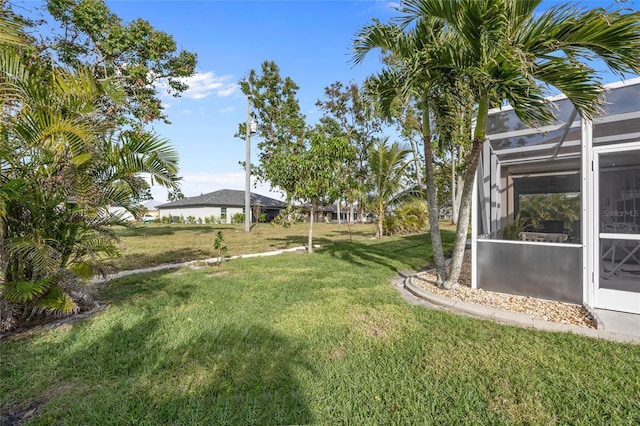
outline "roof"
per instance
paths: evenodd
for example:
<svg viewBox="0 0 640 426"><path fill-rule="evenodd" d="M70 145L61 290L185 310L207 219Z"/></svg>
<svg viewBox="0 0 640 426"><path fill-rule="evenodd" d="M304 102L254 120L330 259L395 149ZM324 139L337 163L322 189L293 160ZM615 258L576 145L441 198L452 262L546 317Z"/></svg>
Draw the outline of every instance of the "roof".
<svg viewBox="0 0 640 426"><path fill-rule="evenodd" d="M502 164L555 160L574 158L579 158L582 146L580 117L570 100L566 96L558 95L548 99L554 103L555 122L540 128L530 128L520 121L511 107L507 106L501 109L492 109L489 113L487 133L491 148ZM638 141L640 133L640 110L638 102L640 95L640 77L625 81L604 85L605 100L604 109L600 115L594 117L593 140L594 145Z"/></svg>
<svg viewBox="0 0 640 426"><path fill-rule="evenodd" d="M162 204L155 207L159 209L164 208L189 207L216 206L225 207L245 207L245 192L241 190L222 189L220 190L194 197L187 197L173 202ZM250 193L250 202L251 206L258 205L263 207L280 208L285 208L286 204L281 201L258 194Z"/></svg>
<svg viewBox="0 0 640 426"><path fill-rule="evenodd" d="M151 199L149 200L147 200L141 203L143 207L149 210L155 209L157 206L163 204L162 202Z"/></svg>

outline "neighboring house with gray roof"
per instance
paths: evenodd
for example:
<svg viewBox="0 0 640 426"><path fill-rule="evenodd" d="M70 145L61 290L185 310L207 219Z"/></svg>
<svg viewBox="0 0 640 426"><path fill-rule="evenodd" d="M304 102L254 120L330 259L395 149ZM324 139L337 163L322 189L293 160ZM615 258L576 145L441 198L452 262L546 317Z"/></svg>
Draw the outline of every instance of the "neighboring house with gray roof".
<svg viewBox="0 0 640 426"><path fill-rule="evenodd" d="M172 202L156 206L159 212L160 217L179 217L186 218L190 216L204 220L208 218L214 218L222 223L230 223L233 216L238 213L244 214L245 200L245 192L241 190L234 190L225 189L193 197L188 197ZM262 214L266 215L266 220L271 221L287 206L284 202L258 194L251 193L250 202L252 213L252 221L255 222Z"/></svg>

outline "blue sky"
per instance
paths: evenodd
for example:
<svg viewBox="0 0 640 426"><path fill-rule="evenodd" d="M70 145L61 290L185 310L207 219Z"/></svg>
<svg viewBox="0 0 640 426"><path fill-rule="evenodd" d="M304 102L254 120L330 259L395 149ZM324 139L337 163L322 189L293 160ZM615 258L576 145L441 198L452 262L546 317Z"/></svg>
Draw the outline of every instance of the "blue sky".
<svg viewBox="0 0 640 426"><path fill-rule="evenodd" d="M259 70L262 61L273 60L279 66L282 76L290 76L300 87L298 98L309 125L315 124L321 116L314 103L323 97L324 88L336 81L361 83L365 77L380 70L379 54L373 51L361 65L354 66L350 63L351 53L350 48L356 32L375 18L385 22L396 15L395 2L378 0L343 1L305 0L273 1L208 1L106 0L109 7L126 22L140 17L148 21L156 28L172 35L180 48L198 53L197 74L187 82L191 88L180 98L162 97L171 125L156 124L153 129L163 137L168 138L180 154L180 174L183 178L182 189L185 196L194 196L224 188L244 190L244 170L239 164L245 157L245 142L233 136L240 122L246 120L246 100L237 83L252 69ZM167 201L166 189L154 187L151 192L157 201ZM594 7L611 5L614 1L582 1L583 6ZM639 8L639 0L620 2L621 7ZM281 198L262 185L255 192ZM252 140L252 153L255 164L257 140ZM549 0L543 2L542 7L546 8L558 2ZM606 81L615 81L612 75ZM41 2L26 1L33 5Z"/></svg>
<svg viewBox="0 0 640 426"><path fill-rule="evenodd" d="M140 17L147 20L156 28L172 34L180 48L198 53L197 75L189 81L190 89L181 98L163 97L171 125L156 124L154 128L161 135L169 139L180 154L180 174L183 178L182 190L185 196L193 196L224 188L244 189L244 170L239 164L245 157L245 142L234 137L238 124L246 119L246 99L237 84L252 68L258 70L264 60L274 60L279 67L282 76L290 76L300 87L298 98L309 125L316 123L321 118L314 103L323 97L324 88L336 81L359 83L379 68L378 54L373 52L363 65L350 65L350 47L357 30L369 23L373 17L386 21L395 14L391 2L377 1L107 1L113 11L126 21ZM152 188L155 200L166 201L166 191L161 188ZM263 185L254 192L275 196ZM252 156L255 160L257 140L252 140Z"/></svg>

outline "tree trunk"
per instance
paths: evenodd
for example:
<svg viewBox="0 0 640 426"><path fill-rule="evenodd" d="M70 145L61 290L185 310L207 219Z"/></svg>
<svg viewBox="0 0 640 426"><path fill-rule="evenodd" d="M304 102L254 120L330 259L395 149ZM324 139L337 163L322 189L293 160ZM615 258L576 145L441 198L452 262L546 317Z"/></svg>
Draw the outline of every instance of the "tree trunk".
<svg viewBox="0 0 640 426"><path fill-rule="evenodd" d="M337 202L337 223L340 224L341 224L341 218L340 199L338 199Z"/></svg>
<svg viewBox="0 0 640 426"><path fill-rule="evenodd" d="M485 142L486 129L486 125L488 114L488 97L484 97L479 101L475 132L468 163L464 175L463 187L455 239L449 274L448 278L443 284L443 288L448 289L452 288L458 281L460 275L466 243L471 208L473 183L475 176L483 143Z"/></svg>
<svg viewBox="0 0 640 426"><path fill-rule="evenodd" d="M456 193L453 206L454 211L458 212L457 216L459 216L460 207L462 196L462 190L464 186L464 181L463 177L458 175L457 177L456 192ZM457 222L456 220L456 224L457 226Z"/></svg>
<svg viewBox="0 0 640 426"><path fill-rule="evenodd" d="M481 150L484 140L474 139L468 165L464 175L463 187L462 192L454 245L448 278L443 284L443 288L448 289L452 288L457 283L460 276L466 244L473 191L473 184Z"/></svg>
<svg viewBox="0 0 640 426"><path fill-rule="evenodd" d="M313 253L313 226L315 211L315 205L312 204L310 208L309 219L309 223L308 244L308 250L307 248L308 253Z"/></svg>
<svg viewBox="0 0 640 426"><path fill-rule="evenodd" d="M433 162L433 151L431 145L431 139L429 115L429 110L425 101L425 107L423 113L423 139L425 158L427 193L427 199L432 247L437 276L437 284L440 285L447 279L447 272L439 225L439 208L437 198L435 178Z"/></svg>
<svg viewBox="0 0 640 426"><path fill-rule="evenodd" d="M384 211L380 209L378 209L377 226L377 232L376 238L380 239L381 237L382 239L383 227Z"/></svg>
<svg viewBox="0 0 640 426"><path fill-rule="evenodd" d="M458 210L456 209L457 203L457 181L456 164L455 147L452 146L451 151L451 191L450 191L452 211L452 224L456 225L458 221Z"/></svg>
<svg viewBox="0 0 640 426"><path fill-rule="evenodd" d="M417 141L416 143L413 138L410 138L411 150L412 148L414 163L417 187L422 189L423 185L421 173L420 160L418 153Z"/></svg>

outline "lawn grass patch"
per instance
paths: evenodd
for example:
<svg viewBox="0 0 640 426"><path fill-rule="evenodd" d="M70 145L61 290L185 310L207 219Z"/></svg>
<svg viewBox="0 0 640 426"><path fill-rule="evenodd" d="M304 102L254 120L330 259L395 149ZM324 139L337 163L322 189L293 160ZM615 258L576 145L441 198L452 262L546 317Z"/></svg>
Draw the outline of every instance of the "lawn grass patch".
<svg viewBox="0 0 640 426"><path fill-rule="evenodd" d="M0 402L3 412L26 409L38 403L38 409L26 424L257 424L637 424L640 420L640 347L573 335L516 328L408 305L388 282L397 271L424 266L429 255L423 234L378 241L364 240L332 244L313 255L292 253L274 257L235 260L224 265L220 274L213 268L177 270L130 276L107 283L98 296L110 304L102 313L74 325L2 342Z"/></svg>
<svg viewBox="0 0 640 426"><path fill-rule="evenodd" d="M307 240L308 224L298 223L285 227L262 223L254 224L250 233L245 232L243 225L208 225L152 223L137 226L133 229L115 226L114 231L120 239L122 256L107 262L109 272L138 269L169 263L179 263L194 260L212 258L218 255L213 246L218 230L223 233L229 256L264 252L301 246L306 246ZM327 244L337 241L361 240L371 238L374 234L373 224L333 224L319 223L314 225L314 244Z"/></svg>

